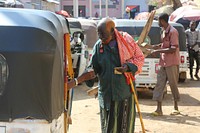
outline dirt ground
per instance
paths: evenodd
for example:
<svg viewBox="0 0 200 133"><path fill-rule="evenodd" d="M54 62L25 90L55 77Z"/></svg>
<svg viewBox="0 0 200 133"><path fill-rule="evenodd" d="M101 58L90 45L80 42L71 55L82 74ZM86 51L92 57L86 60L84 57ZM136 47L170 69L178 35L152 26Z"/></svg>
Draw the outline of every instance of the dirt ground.
<svg viewBox="0 0 200 133"><path fill-rule="evenodd" d="M180 83L179 88L181 99L179 103L179 109L181 112L181 114L176 116L171 116L170 114L173 108L173 104L171 92L169 86L167 89L167 93L164 98L163 103L163 111L164 115L159 117L151 116L150 113L154 111L156 107L155 101L152 101L151 98L150 93L141 93L139 96L139 106L142 114L144 126L146 130L146 133L196 133L200 132L200 81L192 81L188 79L185 83ZM95 97L88 96L86 92L89 88L82 84L74 89L74 94L72 112L72 125L69 126L69 133L101 133L100 128L100 117L99 112L98 99L93 98ZM142 130L139 117L137 113L135 128L135 133L140 133Z"/></svg>

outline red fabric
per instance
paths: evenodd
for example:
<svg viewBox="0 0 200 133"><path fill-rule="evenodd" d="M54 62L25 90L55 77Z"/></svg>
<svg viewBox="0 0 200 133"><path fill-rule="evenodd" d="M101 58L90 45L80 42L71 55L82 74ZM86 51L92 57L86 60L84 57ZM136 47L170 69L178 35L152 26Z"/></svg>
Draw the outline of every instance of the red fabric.
<svg viewBox="0 0 200 133"><path fill-rule="evenodd" d="M144 57L143 53L137 44L134 40L128 33L124 32L123 33L123 37L120 32L116 30L118 29L115 29L116 41L117 39L119 51L121 64L122 66L125 63L129 62L134 64L138 67L138 71L135 73L137 74L141 72L142 71L142 67L144 63Z"/></svg>
<svg viewBox="0 0 200 133"><path fill-rule="evenodd" d="M137 7L137 5L128 5L130 6L126 6L126 8L129 8L131 10Z"/></svg>
<svg viewBox="0 0 200 133"><path fill-rule="evenodd" d="M133 81L135 81L135 77L131 74L133 73L128 72L124 73L124 74L126 78L126 82L129 86L130 84L130 80Z"/></svg>
<svg viewBox="0 0 200 133"><path fill-rule="evenodd" d="M128 33L124 32L123 33L123 37L116 28L115 30L116 40L117 40L121 64L122 66L125 63L131 63L135 64L138 68L138 71L134 74L140 74L138 73L142 72L142 67L144 63L144 57L143 53L140 49L138 45L136 44L134 40ZM124 74L126 78L127 84L130 84L130 78L131 78L133 82L135 80L134 76L130 73L124 73Z"/></svg>
<svg viewBox="0 0 200 133"><path fill-rule="evenodd" d="M59 11L54 12L61 15L63 15L65 17L70 17L70 16L67 11L63 10Z"/></svg>

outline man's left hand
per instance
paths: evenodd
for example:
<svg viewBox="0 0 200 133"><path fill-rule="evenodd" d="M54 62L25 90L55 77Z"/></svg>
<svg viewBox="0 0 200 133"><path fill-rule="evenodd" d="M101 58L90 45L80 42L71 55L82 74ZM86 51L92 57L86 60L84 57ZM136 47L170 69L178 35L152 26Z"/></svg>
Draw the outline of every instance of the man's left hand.
<svg viewBox="0 0 200 133"><path fill-rule="evenodd" d="M125 64L124 63L121 67L117 67L115 68L118 72L123 73L128 71L128 66Z"/></svg>

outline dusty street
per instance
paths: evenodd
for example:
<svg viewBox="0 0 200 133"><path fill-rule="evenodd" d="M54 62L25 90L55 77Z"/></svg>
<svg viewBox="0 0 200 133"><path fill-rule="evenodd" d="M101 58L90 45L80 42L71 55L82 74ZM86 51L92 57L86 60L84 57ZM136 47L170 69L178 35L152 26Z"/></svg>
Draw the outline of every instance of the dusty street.
<svg viewBox="0 0 200 133"><path fill-rule="evenodd" d="M173 108L173 103L170 89L168 86L168 91L164 98L163 105L163 110L164 116L156 117L149 114L154 111L156 107L156 103L150 99L149 94L144 94L140 95L139 99L140 109L142 113L144 125L147 133L198 133L200 129L200 81L192 81L188 79L185 83L179 83L179 89L181 96L181 100L179 103L179 109L181 112L181 114L176 116L171 116L170 114ZM74 89L74 95L72 113L72 125L70 125L69 133L100 133L100 124L99 113L98 100L93 97L88 96L86 92L89 88L83 84ZM135 132L138 133L142 131L140 121L137 113Z"/></svg>

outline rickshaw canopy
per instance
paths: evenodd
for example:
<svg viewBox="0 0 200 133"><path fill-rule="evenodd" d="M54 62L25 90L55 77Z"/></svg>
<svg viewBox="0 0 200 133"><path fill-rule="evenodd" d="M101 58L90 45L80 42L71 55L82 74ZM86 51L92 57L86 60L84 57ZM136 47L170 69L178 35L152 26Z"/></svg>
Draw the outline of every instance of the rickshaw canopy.
<svg viewBox="0 0 200 133"><path fill-rule="evenodd" d="M98 39L97 28L97 22L93 20L85 19L80 19L80 22L84 31L85 36L86 34L85 44L88 45L88 48L93 48L94 45Z"/></svg>
<svg viewBox="0 0 200 133"><path fill-rule="evenodd" d="M64 34L69 33L68 21L63 17L52 12L48 11L26 9L8 8L0 8L0 19L1 17L0 26L0 56L1 54L0 63L1 74L0 89L0 121L11 121L20 118L43 119L50 121L59 117L64 110L64 70L63 65L64 57L63 53L64 37L63 39Z"/></svg>

